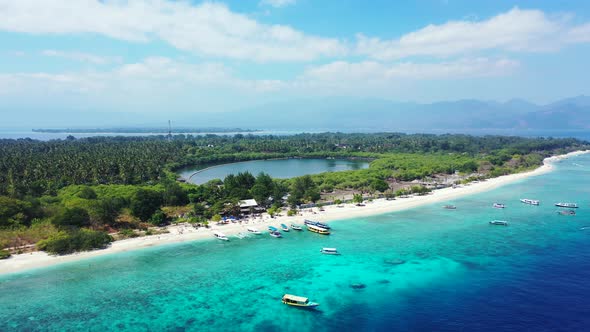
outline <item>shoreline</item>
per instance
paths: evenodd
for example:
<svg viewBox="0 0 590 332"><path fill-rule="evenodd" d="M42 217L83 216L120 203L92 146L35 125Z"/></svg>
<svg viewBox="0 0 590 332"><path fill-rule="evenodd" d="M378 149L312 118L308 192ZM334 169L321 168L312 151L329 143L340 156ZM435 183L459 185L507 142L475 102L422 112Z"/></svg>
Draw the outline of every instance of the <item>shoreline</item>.
<svg viewBox="0 0 590 332"><path fill-rule="evenodd" d="M533 170L521 173L506 175L455 188L436 189L429 195L395 199L390 201L383 198L374 200L362 208L348 203L341 207L333 205L324 207L325 211L317 212L317 208L301 210L299 214L291 217L283 215L271 219L266 213L259 218L250 219L245 222L222 225L213 225L208 229L202 228L196 229L189 225L176 225L167 227L169 233L141 237L115 241L108 248L60 256L52 256L40 251L30 253L14 255L8 259L0 260L0 275L5 275L95 257L141 249L158 245L178 243L197 240L214 240L213 231L220 231L229 236L235 235L241 232L247 232L247 227L255 227L266 236L267 226L279 227L281 223L289 225L292 223L303 224L303 219L311 219L324 222L376 215L409 209L424 205L451 200L477 193L488 191L523 179L544 174L554 170L553 164L561 160L574 156L589 153L590 150L572 152L562 155L544 158L543 165Z"/></svg>

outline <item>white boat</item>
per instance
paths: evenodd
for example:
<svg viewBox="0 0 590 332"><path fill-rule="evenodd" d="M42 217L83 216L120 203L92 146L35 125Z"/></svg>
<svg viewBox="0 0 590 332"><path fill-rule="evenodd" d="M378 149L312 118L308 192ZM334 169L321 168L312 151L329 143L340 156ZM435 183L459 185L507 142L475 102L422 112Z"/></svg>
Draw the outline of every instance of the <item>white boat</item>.
<svg viewBox="0 0 590 332"><path fill-rule="evenodd" d="M493 206L495 208L501 208L501 209L505 208L505 204L499 203L494 203Z"/></svg>
<svg viewBox="0 0 590 332"><path fill-rule="evenodd" d="M221 232L216 231L216 232L213 233L213 234L217 239L225 241L229 241L229 239L226 235Z"/></svg>
<svg viewBox="0 0 590 332"><path fill-rule="evenodd" d="M578 208L578 207L577 203L570 203L558 202L560 203L555 203L555 206L559 207L568 208Z"/></svg>
<svg viewBox="0 0 590 332"><path fill-rule="evenodd" d="M527 204L534 205L538 205L540 204L539 200L528 199L524 198L526 199L520 199L521 202Z"/></svg>
<svg viewBox="0 0 590 332"><path fill-rule="evenodd" d="M258 235L262 234L259 230L253 227L249 227L248 229L247 227L247 231L250 233Z"/></svg>
<svg viewBox="0 0 590 332"><path fill-rule="evenodd" d="M270 236L277 238L281 238L282 236L280 232L278 231L272 231L272 230L269 232Z"/></svg>
<svg viewBox="0 0 590 332"><path fill-rule="evenodd" d="M333 255L340 255L336 248L322 248L320 251L322 254Z"/></svg>
<svg viewBox="0 0 590 332"><path fill-rule="evenodd" d="M330 229L332 228L328 225L327 224L316 221L308 220L304 220L304 224L307 225L311 225L323 228L324 229Z"/></svg>
<svg viewBox="0 0 590 332"><path fill-rule="evenodd" d="M495 225L508 226L508 222L507 221L499 220L493 220L489 222L491 225Z"/></svg>
<svg viewBox="0 0 590 332"><path fill-rule="evenodd" d="M294 230L301 231L302 229L302 227L300 225L294 224L292 222L291 227Z"/></svg>
<svg viewBox="0 0 590 332"><path fill-rule="evenodd" d="M282 299L282 303L296 307L311 308L317 307L320 304L313 302L309 301L309 299L304 297L297 296L289 294L285 294Z"/></svg>
<svg viewBox="0 0 590 332"><path fill-rule="evenodd" d="M286 224L280 224L281 230L285 232L289 232L290 229L289 228Z"/></svg>

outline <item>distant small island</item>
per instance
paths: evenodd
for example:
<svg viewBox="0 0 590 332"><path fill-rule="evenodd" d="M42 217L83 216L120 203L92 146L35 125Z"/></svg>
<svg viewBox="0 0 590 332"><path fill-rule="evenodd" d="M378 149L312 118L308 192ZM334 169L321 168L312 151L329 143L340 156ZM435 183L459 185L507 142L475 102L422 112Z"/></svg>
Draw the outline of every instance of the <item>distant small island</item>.
<svg viewBox="0 0 590 332"><path fill-rule="evenodd" d="M158 133L167 134L170 130L167 128L149 128L151 127L139 128L80 128L44 129L43 128L37 129L32 129L33 132L46 133L85 133L83 134L92 133ZM242 132L240 133L258 132L262 130L256 129L228 128L220 128L210 127L204 128L179 127L173 128L172 132L176 134L199 133L225 133Z"/></svg>

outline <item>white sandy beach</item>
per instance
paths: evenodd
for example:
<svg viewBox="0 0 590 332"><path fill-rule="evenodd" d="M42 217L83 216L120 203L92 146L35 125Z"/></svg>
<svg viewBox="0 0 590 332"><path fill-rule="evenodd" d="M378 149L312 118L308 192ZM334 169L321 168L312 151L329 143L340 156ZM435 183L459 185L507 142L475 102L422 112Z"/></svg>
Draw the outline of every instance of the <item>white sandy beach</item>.
<svg viewBox="0 0 590 332"><path fill-rule="evenodd" d="M412 208L422 205L452 200L460 197L494 189L512 182L550 172L553 168L553 163L569 157L586 153L590 151L578 151L563 155L544 159L544 165L532 171L494 178L489 180L455 188L439 189L428 195L405 198L399 198L390 201L383 199L378 199L368 203L363 207L358 207L351 204L345 204L344 207L330 206L324 207L324 211L319 212L317 208L304 210L296 217L280 216L271 219L268 215L248 222L221 225L214 225L208 229L202 228L198 230L188 225L168 226L169 233L116 241L109 247L105 249L62 256L51 256L43 252L37 252L15 255L5 260L0 260L0 274L12 273L37 268L98 256L128 251L157 245L207 239L214 241L212 233L216 230L230 236L241 232L246 233L248 227L255 227L264 234L258 236L268 236L266 231L269 224L277 227L282 223L289 225L293 223L303 224L303 219L311 219L319 221L329 221L381 214Z"/></svg>

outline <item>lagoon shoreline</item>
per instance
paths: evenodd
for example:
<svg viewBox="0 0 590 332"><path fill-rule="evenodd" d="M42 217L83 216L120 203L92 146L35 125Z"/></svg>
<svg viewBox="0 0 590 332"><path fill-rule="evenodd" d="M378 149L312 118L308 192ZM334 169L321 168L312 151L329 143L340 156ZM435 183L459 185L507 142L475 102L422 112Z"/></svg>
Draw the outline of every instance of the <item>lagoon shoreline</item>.
<svg viewBox="0 0 590 332"><path fill-rule="evenodd" d="M209 229L201 228L197 229L187 225L176 225L167 227L168 233L121 240L113 242L108 248L86 252L82 252L63 256L53 256L41 251L16 255L4 260L0 260L0 275L4 275L21 272L28 270L42 268L64 263L77 261L89 258L141 249L153 246L199 240L207 240L216 241L213 236L213 231L220 231L229 236L247 232L247 227L255 227L263 233L259 236L266 236L267 226L279 227L281 223L289 225L293 223L302 224L304 219L311 219L324 222L383 214L409 209L424 205L451 200L477 193L488 191L517 181L549 172L554 169L554 163L566 158L590 152L586 150L545 158L543 165L531 171L497 177L480 182L454 188L435 189L430 195L399 198L394 200L378 199L359 207L352 204L346 204L342 207L334 206L325 206L324 211L320 211L316 208L301 210L299 214L291 217L282 215L272 218L266 214L261 217L242 222L223 225L212 225Z"/></svg>

